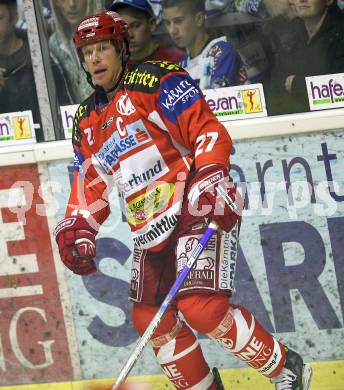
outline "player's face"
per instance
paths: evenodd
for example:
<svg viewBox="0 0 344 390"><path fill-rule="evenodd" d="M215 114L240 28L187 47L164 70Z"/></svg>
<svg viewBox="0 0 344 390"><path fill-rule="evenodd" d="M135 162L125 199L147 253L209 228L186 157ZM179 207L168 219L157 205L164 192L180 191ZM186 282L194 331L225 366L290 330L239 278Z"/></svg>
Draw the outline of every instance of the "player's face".
<svg viewBox="0 0 344 390"><path fill-rule="evenodd" d="M90 73L95 84L102 87L107 91L114 87L117 81L122 65L121 60L112 42L108 40L109 41L103 41L87 45L81 49L85 65L89 73Z"/></svg>
<svg viewBox="0 0 344 390"><path fill-rule="evenodd" d="M333 3L333 0L293 0L292 2L295 7L298 16L302 18L312 18L321 16L329 5Z"/></svg>
<svg viewBox="0 0 344 390"><path fill-rule="evenodd" d="M129 7L123 9L119 9L118 12L122 17L128 25L129 29L130 46L131 59L144 59L146 56L146 52L148 45L152 40L152 32L156 29L156 24L154 18L147 18L144 13L139 12Z"/></svg>
<svg viewBox="0 0 344 390"><path fill-rule="evenodd" d="M10 33L15 30L14 29L14 25L15 23L11 17L11 15L7 6L3 4L0 4L0 43L4 42L8 37L9 33Z"/></svg>
<svg viewBox="0 0 344 390"><path fill-rule="evenodd" d="M72 27L77 27L82 18L86 16L86 12L87 0L55 0L56 4L56 5L60 10L64 17L67 21Z"/></svg>
<svg viewBox="0 0 344 390"><path fill-rule="evenodd" d="M188 48L194 40L196 33L197 29L195 27L195 16L190 13L182 7L169 7L163 9L163 16L166 27L171 37L174 41L177 46L181 48Z"/></svg>

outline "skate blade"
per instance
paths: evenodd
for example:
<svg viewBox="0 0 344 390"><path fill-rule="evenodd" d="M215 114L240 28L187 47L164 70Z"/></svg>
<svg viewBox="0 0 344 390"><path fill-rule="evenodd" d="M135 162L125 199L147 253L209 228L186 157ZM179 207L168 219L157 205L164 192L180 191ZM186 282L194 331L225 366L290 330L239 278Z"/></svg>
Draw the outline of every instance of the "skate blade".
<svg viewBox="0 0 344 390"><path fill-rule="evenodd" d="M302 382L303 386L303 390L309 390L311 382L312 376L312 368L307 364L305 364L303 368Z"/></svg>

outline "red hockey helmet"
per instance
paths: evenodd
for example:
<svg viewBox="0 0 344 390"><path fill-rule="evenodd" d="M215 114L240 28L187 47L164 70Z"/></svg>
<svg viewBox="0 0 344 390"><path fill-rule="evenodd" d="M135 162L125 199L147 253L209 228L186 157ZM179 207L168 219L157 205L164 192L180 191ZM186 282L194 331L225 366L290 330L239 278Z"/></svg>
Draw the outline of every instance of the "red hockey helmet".
<svg viewBox="0 0 344 390"><path fill-rule="evenodd" d="M129 56L129 36L127 23L122 19L120 15L115 12L108 11L85 17L80 23L74 34L73 39L74 44L78 52L83 46L105 40L112 40L116 42L119 48L124 48L126 56Z"/></svg>

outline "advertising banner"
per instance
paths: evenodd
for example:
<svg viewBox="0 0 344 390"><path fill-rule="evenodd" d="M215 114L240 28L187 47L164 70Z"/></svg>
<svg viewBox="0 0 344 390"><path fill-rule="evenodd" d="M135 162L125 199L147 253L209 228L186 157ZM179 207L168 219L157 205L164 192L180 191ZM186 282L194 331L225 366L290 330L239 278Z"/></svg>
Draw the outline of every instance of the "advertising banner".
<svg viewBox="0 0 344 390"><path fill-rule="evenodd" d="M0 180L0 340L0 386L11 384L49 382L73 379L73 372L67 339L65 324L51 243L51 235L45 215L46 205L41 197L43 188L36 165L20 165L22 166L3 167Z"/></svg>
<svg viewBox="0 0 344 390"><path fill-rule="evenodd" d="M61 106L60 105L60 110L65 138L66 139L71 139L72 137L73 123L74 116L77 110L78 106L78 104L73 105Z"/></svg>
<svg viewBox="0 0 344 390"><path fill-rule="evenodd" d="M259 321L285 343L301 353L306 361L344 359L344 330L343 325L344 303L344 206L344 150L343 131L336 131L290 137L271 138L236 142L232 155L232 175L245 197L246 205L241 233L233 302L244 306L254 313ZM128 297L132 252L132 240L121 209L117 194L114 190L110 195L112 213L103 226L97 240L97 263L99 271L91 276L80 277L65 270L71 297L83 378L114 377L131 354L138 337L133 328L130 316L131 304ZM72 161L58 161L49 164L49 175L54 184L54 197L57 207L58 219L63 217L69 193L72 168ZM242 363L217 344L199 334L205 355L210 365L222 368L243 367ZM161 373L149 346L133 369L132 375Z"/></svg>
<svg viewBox="0 0 344 390"><path fill-rule="evenodd" d="M33 119L31 111L24 111L20 112L15 112L3 114L0 114L0 147L5 146L32 143L36 142Z"/></svg>
<svg viewBox="0 0 344 390"><path fill-rule="evenodd" d="M223 122L240 119L263 117L267 117L267 112L263 86L262 84L251 84L245 85L203 90L206 100L210 108L217 117L219 121ZM67 106L61 106L60 109L62 120L65 138L69 140L72 136L73 118L79 105L69 105Z"/></svg>
<svg viewBox="0 0 344 390"><path fill-rule="evenodd" d="M322 110L327 109L344 107L344 73L340 73L338 74L334 74L324 75L318 76L306 77L306 82L309 102L311 111L316 110Z"/></svg>
<svg viewBox="0 0 344 390"><path fill-rule="evenodd" d="M267 117L267 112L264 93L262 84L248 84L250 85L245 85L230 87L203 90L206 100L210 108L216 116L219 121L223 122L240 119L263 117Z"/></svg>

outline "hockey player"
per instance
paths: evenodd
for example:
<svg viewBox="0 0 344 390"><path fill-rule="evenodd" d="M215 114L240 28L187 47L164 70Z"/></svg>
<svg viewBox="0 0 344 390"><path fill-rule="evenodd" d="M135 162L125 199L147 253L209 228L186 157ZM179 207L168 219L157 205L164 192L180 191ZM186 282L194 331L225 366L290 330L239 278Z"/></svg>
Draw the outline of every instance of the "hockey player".
<svg viewBox="0 0 344 390"><path fill-rule="evenodd" d="M178 315L180 311L192 328L205 334L277 384L275 389L308 390L311 372L298 354L288 349L266 331L246 308L230 304L232 281L228 267L234 261L237 235L235 227L240 221L240 216L222 200L226 198L240 205L228 172L229 155L232 146L230 136L209 109L197 85L182 68L170 62L147 62L126 73L126 65L129 55L128 29L126 23L115 12L103 12L82 20L74 36L74 42L88 79L95 89L94 94L80 105L75 117L73 140L75 159L74 181L65 217L56 227L55 233L62 261L75 274L86 275L95 272L96 232L110 213L105 189L116 183L125 206L125 213L133 234L134 248L130 297L133 301L132 317L135 328L142 335L158 309L160 303L206 227L206 221L215 220L220 227L180 290L176 301L167 311L150 341L159 363L177 389L210 390L223 389L217 371L212 372L206 362L194 332Z"/></svg>

